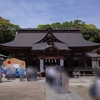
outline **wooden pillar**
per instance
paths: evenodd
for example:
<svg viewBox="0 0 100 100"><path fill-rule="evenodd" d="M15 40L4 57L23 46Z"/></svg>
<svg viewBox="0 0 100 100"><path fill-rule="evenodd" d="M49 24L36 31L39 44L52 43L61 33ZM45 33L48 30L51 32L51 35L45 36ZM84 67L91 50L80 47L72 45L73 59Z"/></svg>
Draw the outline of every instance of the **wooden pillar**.
<svg viewBox="0 0 100 100"><path fill-rule="evenodd" d="M85 58L83 57L79 57L78 59L79 67L81 67L85 66Z"/></svg>
<svg viewBox="0 0 100 100"><path fill-rule="evenodd" d="M26 66L33 66L33 61L32 57L30 57L26 56Z"/></svg>
<svg viewBox="0 0 100 100"><path fill-rule="evenodd" d="M73 57L69 57L67 58L68 66L69 68L74 66L73 59Z"/></svg>

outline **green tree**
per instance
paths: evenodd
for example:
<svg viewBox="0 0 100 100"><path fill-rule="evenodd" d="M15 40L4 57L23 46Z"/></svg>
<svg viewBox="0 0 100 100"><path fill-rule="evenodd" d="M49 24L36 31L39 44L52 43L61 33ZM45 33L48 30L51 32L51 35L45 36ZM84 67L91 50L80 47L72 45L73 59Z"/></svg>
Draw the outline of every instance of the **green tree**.
<svg viewBox="0 0 100 100"><path fill-rule="evenodd" d="M99 30L95 25L91 24L85 24L84 27L83 26L81 31L82 33L84 38L89 41L100 43L100 34L99 36L100 32Z"/></svg>
<svg viewBox="0 0 100 100"><path fill-rule="evenodd" d="M77 20L72 21L68 22L68 21L62 23L56 22L57 23L47 24L52 28L56 28L54 29L61 28L65 28L63 29L70 28L79 28L81 32L82 33L84 38L89 41L94 42L100 43L100 31L95 25L91 24L86 24L86 23L82 21L77 19ZM48 26L46 25L38 25L37 29L38 28L48 28Z"/></svg>
<svg viewBox="0 0 100 100"><path fill-rule="evenodd" d="M15 36L16 30L18 27L19 29L19 25L15 25L11 23L10 22L10 21L4 18L3 19L0 15L0 43L5 43L13 40ZM6 53L4 50L3 51L1 47L0 49L0 53L4 53L2 54Z"/></svg>
<svg viewBox="0 0 100 100"><path fill-rule="evenodd" d="M14 39L15 33L16 33L16 29L19 28L19 25L15 25L11 23L10 22L10 21L1 17L0 18L0 43L3 43L8 42Z"/></svg>
<svg viewBox="0 0 100 100"><path fill-rule="evenodd" d="M62 28L62 24L58 22L51 24L52 29L53 28L57 28L55 29L59 28Z"/></svg>

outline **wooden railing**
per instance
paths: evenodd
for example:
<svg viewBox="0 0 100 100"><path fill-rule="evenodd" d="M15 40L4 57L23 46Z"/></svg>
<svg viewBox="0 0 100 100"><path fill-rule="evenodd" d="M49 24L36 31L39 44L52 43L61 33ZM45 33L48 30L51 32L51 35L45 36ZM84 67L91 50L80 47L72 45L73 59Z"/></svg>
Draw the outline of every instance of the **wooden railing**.
<svg viewBox="0 0 100 100"><path fill-rule="evenodd" d="M83 76L90 76L93 75L91 76L95 75L95 74L98 70L100 73L100 68L92 68L92 66L86 67L82 67L84 66L80 67L71 67L66 69L70 72L79 71L80 71L82 77ZM71 73L70 73L71 75L73 74Z"/></svg>
<svg viewBox="0 0 100 100"><path fill-rule="evenodd" d="M81 66L83 67L74 67L66 68L70 71L74 71L78 70L79 71L92 71L94 69L91 67L85 67Z"/></svg>

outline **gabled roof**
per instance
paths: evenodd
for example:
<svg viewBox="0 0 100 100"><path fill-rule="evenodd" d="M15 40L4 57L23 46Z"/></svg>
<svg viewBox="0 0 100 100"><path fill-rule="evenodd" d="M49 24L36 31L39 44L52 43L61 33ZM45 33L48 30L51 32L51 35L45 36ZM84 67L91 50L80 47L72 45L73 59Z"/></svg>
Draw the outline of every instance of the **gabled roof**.
<svg viewBox="0 0 100 100"><path fill-rule="evenodd" d="M33 44L32 49L33 50L44 50L50 47L57 48L55 49L62 50L70 50L66 44L62 43L58 43L54 42L54 45L49 45L46 43L41 43Z"/></svg>
<svg viewBox="0 0 100 100"><path fill-rule="evenodd" d="M48 33L48 32L54 36L57 41L56 42L55 41L52 42L55 42L54 44L54 46L60 50L69 50L70 47L99 47L100 45L100 43L96 43L90 42L85 40L82 35L78 29L76 30L72 30L68 29L64 30L57 29L51 30L53 29L47 30L31 29L28 31L28 29L20 29L18 33L16 35L15 39L12 41L7 43L1 44L0 45L1 46L11 48L9 47L13 48L16 47L14 48L23 47L21 48L26 47L28 48L29 47L33 50L35 50L39 49L43 50L47 47L49 46L45 43L47 42L41 42L38 44L35 43L39 43L37 42L41 41L45 38Z"/></svg>
<svg viewBox="0 0 100 100"><path fill-rule="evenodd" d="M81 33L53 33L54 36L60 40L65 43L67 43L68 47L81 47L92 46L96 46L100 45L100 44L87 41L84 39Z"/></svg>
<svg viewBox="0 0 100 100"><path fill-rule="evenodd" d="M46 43L36 43L38 44L34 44L33 43L32 50L43 50L49 47L51 47L51 45L49 45Z"/></svg>
<svg viewBox="0 0 100 100"><path fill-rule="evenodd" d="M60 43L54 42L55 47L59 50L70 50L67 45L68 44L62 43Z"/></svg>
<svg viewBox="0 0 100 100"><path fill-rule="evenodd" d="M6 43L0 45L12 47L32 47L32 45L42 38L47 34L45 33L40 33L42 34L33 33L35 34L31 33L18 33L20 34L16 34L15 39L13 41Z"/></svg>

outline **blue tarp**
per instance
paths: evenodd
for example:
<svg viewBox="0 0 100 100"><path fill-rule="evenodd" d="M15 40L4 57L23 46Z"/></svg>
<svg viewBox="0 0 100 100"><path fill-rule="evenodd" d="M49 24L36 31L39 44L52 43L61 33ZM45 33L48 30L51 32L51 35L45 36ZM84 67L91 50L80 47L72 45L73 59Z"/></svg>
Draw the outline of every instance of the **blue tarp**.
<svg viewBox="0 0 100 100"><path fill-rule="evenodd" d="M16 69L15 74L16 77L19 77L20 76L20 72L19 69ZM4 74L6 77L7 71L5 68L0 69L2 70L2 76ZM26 75L26 70L24 72Z"/></svg>

